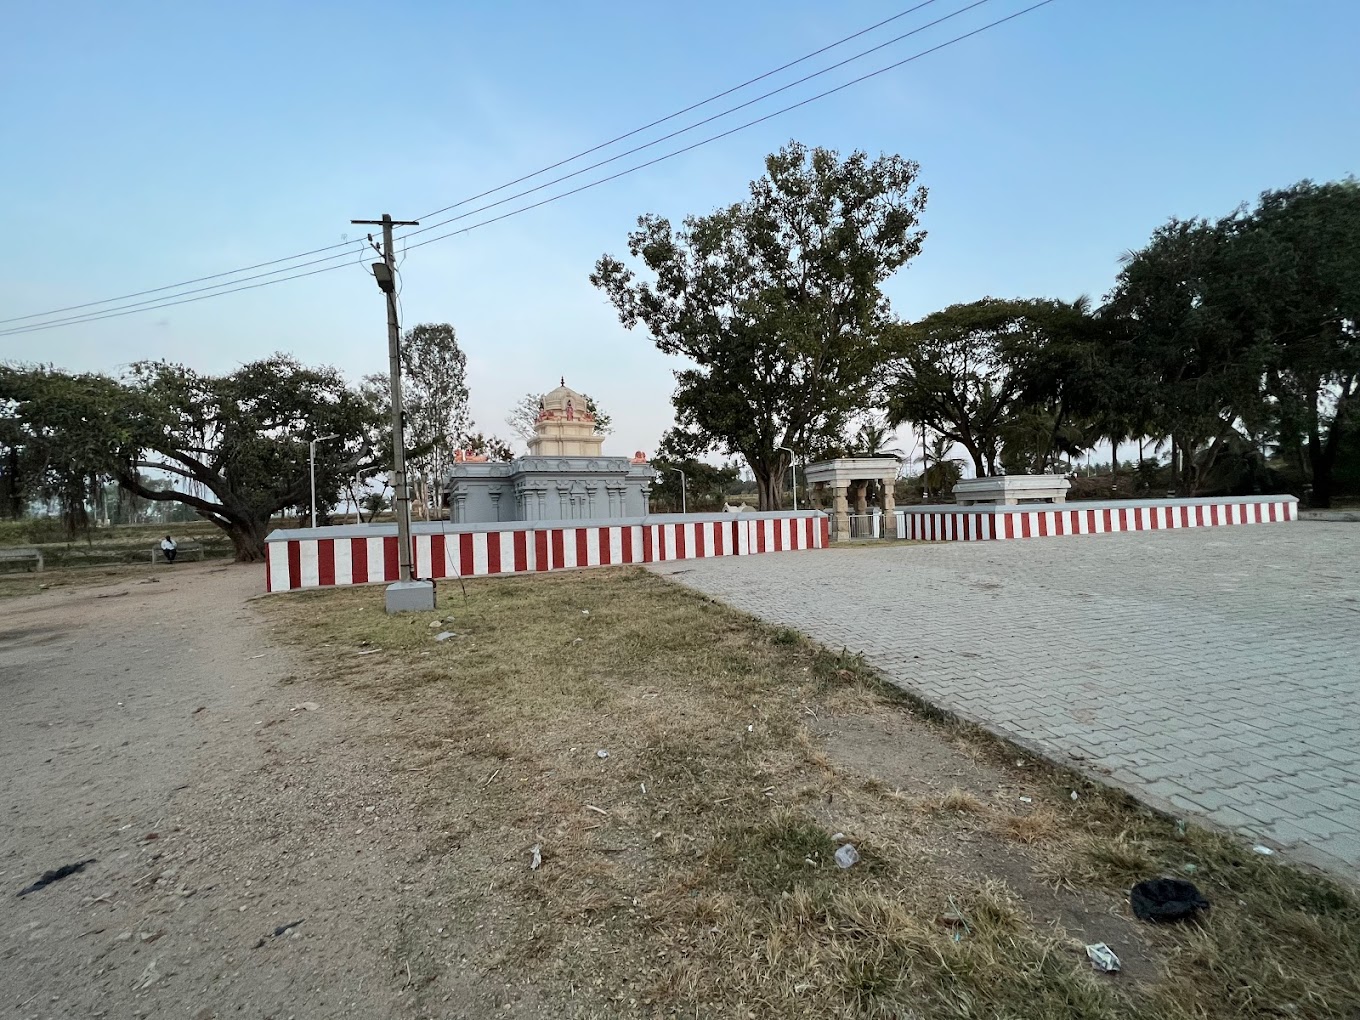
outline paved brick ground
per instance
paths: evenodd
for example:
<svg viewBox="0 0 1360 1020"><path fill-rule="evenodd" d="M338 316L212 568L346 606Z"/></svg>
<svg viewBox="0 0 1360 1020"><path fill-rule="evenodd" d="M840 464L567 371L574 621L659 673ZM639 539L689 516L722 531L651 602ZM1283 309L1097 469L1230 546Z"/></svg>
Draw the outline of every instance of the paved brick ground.
<svg viewBox="0 0 1360 1020"><path fill-rule="evenodd" d="M1089 764L1158 807L1210 820L1353 878L1360 877L1360 525L1299 522L1290 524L992 543L874 546L666 564L657 570L773 622L800 629L829 645L861 652L898 684L1059 760Z"/></svg>

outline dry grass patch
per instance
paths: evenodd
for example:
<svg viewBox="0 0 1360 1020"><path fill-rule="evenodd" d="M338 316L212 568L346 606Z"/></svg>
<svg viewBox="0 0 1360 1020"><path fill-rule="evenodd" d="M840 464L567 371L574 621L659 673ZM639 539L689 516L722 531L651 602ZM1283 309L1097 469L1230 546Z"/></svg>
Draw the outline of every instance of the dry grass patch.
<svg viewBox="0 0 1360 1020"><path fill-rule="evenodd" d="M887 688L855 658L821 649L794 632L772 629L642 570L597 570L543 577L504 579L441 587L438 613L386 617L379 589L326 591L269 601L282 633L313 646L320 675L358 691L391 720L383 742L408 754L439 879L429 895L449 904L462 929L495 933L471 965L534 989L556 1016L1123 1018L1344 1017L1360 1005L1360 910L1353 895L1330 882L1253 857L1229 840L1193 829L1179 841L1170 822L1089 785L1071 802L1072 777L1051 771L976 731L934 719ZM1127 886L1134 878L1183 873L1187 862L1216 907L1206 924L1154 931L1127 918ZM441 961L428 918L407 919L405 946L430 1013L438 1013ZM849 760L831 753L825 734L840 718L873 719L886 753ZM1115 943L1130 972L1115 979L1093 974L1074 935ZM834 850L849 839L863 859L848 871L835 866ZM934 796L899 792L917 778ZM911 751L894 764L886 759L906 740ZM433 635L445 627L459 636L438 644ZM542 867L529 869L532 847L540 847Z"/></svg>
<svg viewBox="0 0 1360 1020"><path fill-rule="evenodd" d="M1061 821L1056 811L1048 807L1042 807L1037 810L1024 814L1009 814L1000 816L997 827L1004 837L1027 845L1055 840L1061 833Z"/></svg>
<svg viewBox="0 0 1360 1020"><path fill-rule="evenodd" d="M982 801L973 793L954 786L942 796L928 805L928 809L942 812L961 813L981 813L987 809Z"/></svg>

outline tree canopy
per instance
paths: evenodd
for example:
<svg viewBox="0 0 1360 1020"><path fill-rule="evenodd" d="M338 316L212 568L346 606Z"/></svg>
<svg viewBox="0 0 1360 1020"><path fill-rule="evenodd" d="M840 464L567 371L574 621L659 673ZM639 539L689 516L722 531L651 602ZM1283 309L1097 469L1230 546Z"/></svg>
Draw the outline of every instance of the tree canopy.
<svg viewBox="0 0 1360 1020"><path fill-rule="evenodd" d="M1080 445L1082 415L1093 415L1098 391L1096 357L1092 347L1096 333L1087 302L985 298L971 303L954 305L893 331L882 397L893 426L909 421L926 426L967 450L978 477L997 474L1004 465L1039 472L1050 466L1054 453Z"/></svg>
<svg viewBox="0 0 1360 1020"><path fill-rule="evenodd" d="M1351 179L1320 185L1308 181L1262 195L1255 209L1242 209L1215 222L1174 220L1155 231L1148 245L1127 257L1106 306L1118 326L1112 359L1121 378L1127 381L1126 401L1132 417L1156 433L1171 436L1180 491L1199 491L1221 455L1246 441L1254 447L1272 444L1311 488L1314 505L1329 505L1337 461L1360 387L1360 185Z"/></svg>
<svg viewBox="0 0 1360 1020"><path fill-rule="evenodd" d="M686 359L692 366L678 370L674 404L683 445L692 456L712 450L743 456L756 476L761 509L778 508L789 455L782 447L802 451L846 434L851 423L867 409L872 373L882 359L880 337L891 315L880 285L919 252L926 234L917 225L928 194L915 184L919 165L899 156L841 155L792 143L766 159L766 174L750 184L748 199L704 216L688 216L677 230L666 217L645 214L627 240L629 250L651 276L647 279L608 254L599 259L590 280L606 294L626 328L645 327L660 351Z"/></svg>
<svg viewBox="0 0 1360 1020"><path fill-rule="evenodd" d="M1105 440L1115 448L1130 436L1169 440L1174 488L1183 495L1291 483L1317 506L1329 505L1339 477L1348 478L1360 377L1360 185L1349 179L1320 185L1309 181L1262 195L1257 205L1218 219L1173 219L1156 229L1145 247L1126 254L1104 306L1044 299L984 300L955 305L889 331L885 346L892 350L879 395L893 425L911 421L968 450L976 474L1045 471ZM1278 470L1267 467L1272 448Z"/></svg>
<svg viewBox="0 0 1360 1020"><path fill-rule="evenodd" d="M417 324L405 332L402 341L403 404L406 414L405 438L408 451L407 465L413 479L418 505L427 519L440 503L438 491L455 452L470 427L466 378L466 356L459 346L454 327L446 323Z"/></svg>
<svg viewBox="0 0 1360 1020"><path fill-rule="evenodd" d="M345 476L375 464L382 456L367 443L377 424L374 405L332 368L306 368L286 355L275 355L221 376L204 375L174 362L135 363L124 378L64 373L51 368L0 367L0 398L12 414L11 426L22 460L42 467L43 486L58 493L69 516L81 513L98 479L111 478L142 499L186 504L229 535L239 561L261 560L270 516L284 509L309 503L309 439L330 434L337 438L317 446L317 490L333 503Z"/></svg>

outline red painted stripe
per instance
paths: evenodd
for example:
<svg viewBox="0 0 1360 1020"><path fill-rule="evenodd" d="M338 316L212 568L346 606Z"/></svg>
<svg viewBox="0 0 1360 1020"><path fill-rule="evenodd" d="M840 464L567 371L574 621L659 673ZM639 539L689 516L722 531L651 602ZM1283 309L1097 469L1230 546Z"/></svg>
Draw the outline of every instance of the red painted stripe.
<svg viewBox="0 0 1360 1020"><path fill-rule="evenodd" d="M1004 534L1006 539L1015 539L1014 522L1015 514L1005 513L1001 515L1004 520Z"/></svg>
<svg viewBox="0 0 1360 1020"><path fill-rule="evenodd" d="M322 539L317 541L318 575L318 585L323 586L334 586L336 582L335 571L334 539Z"/></svg>
<svg viewBox="0 0 1360 1020"><path fill-rule="evenodd" d="M1277 504L1273 502L1267 504L1268 512L1268 520L1271 522L1276 522L1277 520L1276 512Z"/></svg>
<svg viewBox="0 0 1360 1020"><path fill-rule="evenodd" d="M385 536L382 543L383 553L383 581L394 581L399 579L400 571L398 552L398 541L396 536Z"/></svg>
<svg viewBox="0 0 1360 1020"><path fill-rule="evenodd" d="M362 538L350 538L350 549L353 583L359 584L368 583L367 539Z"/></svg>
<svg viewBox="0 0 1360 1020"><path fill-rule="evenodd" d="M487 537L487 549L488 573L494 575L502 572L501 561L501 532L488 532Z"/></svg>
<svg viewBox="0 0 1360 1020"><path fill-rule="evenodd" d="M270 563L271 559L268 551L268 547L266 547L265 563L266 573L266 592L273 592L272 584L271 569Z"/></svg>
<svg viewBox="0 0 1360 1020"><path fill-rule="evenodd" d="M435 579L448 577L447 535L442 534L435 534L430 536L430 577Z"/></svg>
<svg viewBox="0 0 1360 1020"><path fill-rule="evenodd" d="M695 547L692 552L693 557L698 558L702 558L708 556L705 532L709 525L705 521L696 525L695 532Z"/></svg>
<svg viewBox="0 0 1360 1020"><path fill-rule="evenodd" d="M299 588L301 583L300 578L301 571L300 556L300 542L292 540L287 542L288 571L288 588L293 589Z"/></svg>
<svg viewBox="0 0 1360 1020"><path fill-rule="evenodd" d="M1065 521L1065 511L1053 511L1054 523L1054 536L1062 536L1066 534Z"/></svg>
<svg viewBox="0 0 1360 1020"><path fill-rule="evenodd" d="M633 563L635 554L633 543L633 528L626 526L621 529L621 562L627 564Z"/></svg>
<svg viewBox="0 0 1360 1020"><path fill-rule="evenodd" d="M766 551L766 530L764 521L756 521L754 523L756 534L756 553L762 553Z"/></svg>
<svg viewBox="0 0 1360 1020"><path fill-rule="evenodd" d="M677 524L673 526L673 537L675 554L674 559L684 559L688 558L686 530L684 524Z"/></svg>
<svg viewBox="0 0 1360 1020"><path fill-rule="evenodd" d="M1037 515L1039 537L1049 537L1049 531L1048 512L1044 511L1040 511Z"/></svg>
<svg viewBox="0 0 1360 1020"><path fill-rule="evenodd" d="M456 536L458 549L458 571L460 577L467 578L475 575L473 540L473 534L461 534Z"/></svg>
<svg viewBox="0 0 1360 1020"><path fill-rule="evenodd" d="M598 537L599 557L600 565L610 565L613 563L612 554L612 529L609 527L603 527L598 530Z"/></svg>
<svg viewBox="0 0 1360 1020"><path fill-rule="evenodd" d="M565 564L565 529L552 529L550 533L550 539L552 551L550 565L550 569L562 569Z"/></svg>
<svg viewBox="0 0 1360 1020"><path fill-rule="evenodd" d="M550 540L550 534L548 530L534 530L535 549L535 571L547 571L551 569L551 562L549 550Z"/></svg>
<svg viewBox="0 0 1360 1020"><path fill-rule="evenodd" d="M512 546L512 556L511 569L515 572L526 572L528 568L528 553L529 531L517 531L513 533Z"/></svg>
<svg viewBox="0 0 1360 1020"><path fill-rule="evenodd" d="M576 563L578 567L592 565L589 560L588 537L588 533L589 529L583 528L575 528Z"/></svg>
<svg viewBox="0 0 1360 1020"><path fill-rule="evenodd" d="M642 559L638 562L648 563L654 561L654 543L653 526L647 525L642 526Z"/></svg>

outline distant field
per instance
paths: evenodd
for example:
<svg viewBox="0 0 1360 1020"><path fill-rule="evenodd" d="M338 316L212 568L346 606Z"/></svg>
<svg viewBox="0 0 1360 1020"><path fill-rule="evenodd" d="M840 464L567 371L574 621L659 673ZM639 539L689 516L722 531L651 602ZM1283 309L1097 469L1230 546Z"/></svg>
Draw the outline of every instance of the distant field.
<svg viewBox="0 0 1360 1020"><path fill-rule="evenodd" d="M91 529L88 533L67 538L59 521L52 518L32 518L16 521L0 521L0 547L34 547L41 550L47 569L150 562L151 550L168 531L179 543L190 539L203 547L205 558L229 557L234 553L231 543L219 529L204 521L172 525L122 525ZM0 565L0 571L9 572L25 570L22 565Z"/></svg>

